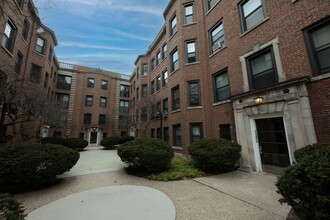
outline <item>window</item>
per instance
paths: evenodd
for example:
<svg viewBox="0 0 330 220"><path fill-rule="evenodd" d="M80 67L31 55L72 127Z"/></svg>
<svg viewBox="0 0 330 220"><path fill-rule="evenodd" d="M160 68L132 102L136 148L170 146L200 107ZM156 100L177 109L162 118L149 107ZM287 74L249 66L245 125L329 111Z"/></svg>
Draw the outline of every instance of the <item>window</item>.
<svg viewBox="0 0 330 220"><path fill-rule="evenodd" d="M48 86L49 75L46 71L46 74L44 80L44 88L46 89Z"/></svg>
<svg viewBox="0 0 330 220"><path fill-rule="evenodd" d="M139 98L139 87L137 87L136 90L136 97L138 101Z"/></svg>
<svg viewBox="0 0 330 220"><path fill-rule="evenodd" d="M172 89L172 111L174 111L180 109L180 93L179 86L178 86Z"/></svg>
<svg viewBox="0 0 330 220"><path fill-rule="evenodd" d="M199 106L201 105L200 98L200 85L199 81L193 81L188 83L188 92L189 96L188 105L192 107L193 106Z"/></svg>
<svg viewBox="0 0 330 220"><path fill-rule="evenodd" d="M158 117L159 115L160 110L161 112L161 102L160 101L156 103L156 111Z"/></svg>
<svg viewBox="0 0 330 220"><path fill-rule="evenodd" d="M226 139L231 141L231 135L230 128L230 124L220 124L219 128L220 132L220 138L222 139Z"/></svg>
<svg viewBox="0 0 330 220"><path fill-rule="evenodd" d="M138 80L140 75L139 70L139 68L137 68L136 71L136 79Z"/></svg>
<svg viewBox="0 0 330 220"><path fill-rule="evenodd" d="M84 115L84 124L91 124L92 116L92 114L87 114L89 113L85 114Z"/></svg>
<svg viewBox="0 0 330 220"><path fill-rule="evenodd" d="M86 98L85 105L88 106L92 106L93 104L93 96L86 96Z"/></svg>
<svg viewBox="0 0 330 220"><path fill-rule="evenodd" d="M152 80L151 85L151 95L153 95L155 91L155 82L156 81Z"/></svg>
<svg viewBox="0 0 330 220"><path fill-rule="evenodd" d="M100 107L101 107L105 108L107 105L107 98L105 97L101 97L100 100Z"/></svg>
<svg viewBox="0 0 330 220"><path fill-rule="evenodd" d="M160 51L158 51L156 57L156 65L159 65L160 64L161 56Z"/></svg>
<svg viewBox="0 0 330 220"><path fill-rule="evenodd" d="M129 120L129 116L127 115L120 115L119 118L119 124L118 122L119 126L118 124L119 129L123 130L127 130L128 128L129 122L128 124ZM122 130L121 133L123 132Z"/></svg>
<svg viewBox="0 0 330 220"><path fill-rule="evenodd" d="M264 4L264 0L244 0L239 4L240 12L241 17L242 29L244 32L251 29L252 28L264 20L265 16Z"/></svg>
<svg viewBox="0 0 330 220"><path fill-rule="evenodd" d="M29 80L30 82L38 84L40 81L40 80L42 69L40 66L33 64L32 63L30 76Z"/></svg>
<svg viewBox="0 0 330 220"><path fill-rule="evenodd" d="M87 81L87 87L90 88L94 88L95 83L95 79L93 78L88 78Z"/></svg>
<svg viewBox="0 0 330 220"><path fill-rule="evenodd" d="M148 65L146 64L142 64L142 76L147 76L148 74Z"/></svg>
<svg viewBox="0 0 330 220"><path fill-rule="evenodd" d="M168 113L168 99L167 98L163 100L163 113Z"/></svg>
<svg viewBox="0 0 330 220"><path fill-rule="evenodd" d="M307 47L309 57L314 77L321 74L330 73L330 37L329 39L330 33L330 18L328 18L305 30L304 31L305 42Z"/></svg>
<svg viewBox="0 0 330 220"><path fill-rule="evenodd" d="M36 44L35 51L41 54L44 54L45 44L45 39L44 39L40 37L38 37L37 40Z"/></svg>
<svg viewBox="0 0 330 220"><path fill-rule="evenodd" d="M152 104L151 107L151 119L154 119L156 115L156 108L155 104Z"/></svg>
<svg viewBox="0 0 330 220"><path fill-rule="evenodd" d="M187 54L186 61L188 63L192 63L197 62L196 44L196 42L194 41L189 41L191 42L186 42L186 56Z"/></svg>
<svg viewBox="0 0 330 220"><path fill-rule="evenodd" d="M101 80L101 89L104 90L108 90L108 81L104 80Z"/></svg>
<svg viewBox="0 0 330 220"><path fill-rule="evenodd" d="M169 128L168 127L164 127L163 130L163 137L164 139L163 140L168 143L169 141Z"/></svg>
<svg viewBox="0 0 330 220"><path fill-rule="evenodd" d="M151 138L155 138L155 129L151 129Z"/></svg>
<svg viewBox="0 0 330 220"><path fill-rule="evenodd" d="M57 89L68 90L72 89L71 88L71 84L72 78L71 76L59 75L57 77ZM56 73L54 73L54 78L56 78Z"/></svg>
<svg viewBox="0 0 330 220"><path fill-rule="evenodd" d="M53 50L51 46L49 48L48 61L51 62L52 60L53 54Z"/></svg>
<svg viewBox="0 0 330 220"><path fill-rule="evenodd" d="M156 132L157 136L155 136L159 139L162 139L161 135L162 137L161 132L161 128L157 128Z"/></svg>
<svg viewBox="0 0 330 220"><path fill-rule="evenodd" d="M223 23L221 22L218 24L210 30L210 38L211 54L212 54L217 50L220 48L222 48L225 42Z"/></svg>
<svg viewBox="0 0 330 220"><path fill-rule="evenodd" d="M147 84L143 84L141 88L141 97L146 97L147 95L147 89L148 91L147 86Z"/></svg>
<svg viewBox="0 0 330 220"><path fill-rule="evenodd" d="M176 15L174 14L170 21L170 36L173 36L177 31L177 22Z"/></svg>
<svg viewBox="0 0 330 220"><path fill-rule="evenodd" d="M191 123L190 126L190 142L192 143L197 141L203 139L203 134L202 123Z"/></svg>
<svg viewBox="0 0 330 220"><path fill-rule="evenodd" d="M141 121L145 121L143 122L147 121L147 107L143 107L141 110Z"/></svg>
<svg viewBox="0 0 330 220"><path fill-rule="evenodd" d="M70 96L68 94L64 94L56 93L56 100L60 102L62 102L64 107L67 108L69 107L69 100Z"/></svg>
<svg viewBox="0 0 330 220"><path fill-rule="evenodd" d="M156 79L156 91L159 91L161 88L161 77L159 74Z"/></svg>
<svg viewBox="0 0 330 220"><path fill-rule="evenodd" d="M27 40L29 29L30 24L29 23L27 19L25 19L23 23L22 30L22 37L25 39L23 40Z"/></svg>
<svg viewBox="0 0 330 220"><path fill-rule="evenodd" d="M152 58L151 61L151 71L153 71L155 67L155 58Z"/></svg>
<svg viewBox="0 0 330 220"><path fill-rule="evenodd" d="M120 96L123 97L129 97L129 94L130 86L126 85L120 85Z"/></svg>
<svg viewBox="0 0 330 220"><path fill-rule="evenodd" d="M20 75L21 71L21 69L23 61L23 55L19 52L18 52L16 57L14 70L16 74Z"/></svg>
<svg viewBox="0 0 330 220"><path fill-rule="evenodd" d="M4 32L4 36L2 40L2 46L8 50L10 53L11 51L12 53L15 42L17 29L11 20L8 20L6 24Z"/></svg>
<svg viewBox="0 0 330 220"><path fill-rule="evenodd" d="M247 63L249 79L249 84L251 89L259 89L267 87L276 84L278 81L275 59L274 58L272 46L271 48L267 48L247 58Z"/></svg>
<svg viewBox="0 0 330 220"><path fill-rule="evenodd" d="M172 72L177 70L179 67L178 55L178 51L176 48L171 54L171 70Z"/></svg>
<svg viewBox="0 0 330 220"><path fill-rule="evenodd" d="M179 124L177 125L173 125L173 144L174 146L178 146L180 147L182 146L181 137L181 125Z"/></svg>
<svg viewBox="0 0 330 220"><path fill-rule="evenodd" d="M163 87L167 86L168 82L168 72L166 69L162 74L162 81Z"/></svg>
<svg viewBox="0 0 330 220"><path fill-rule="evenodd" d="M99 117L99 125L103 125L106 124L106 115L102 114L100 114Z"/></svg>
<svg viewBox="0 0 330 220"><path fill-rule="evenodd" d="M165 59L167 55L167 43L165 43L162 47L162 59Z"/></svg>
<svg viewBox="0 0 330 220"><path fill-rule="evenodd" d="M229 98L231 94L230 92L229 81L227 70L226 70L214 75L213 79L214 83L214 92L215 102L219 102Z"/></svg>
<svg viewBox="0 0 330 220"><path fill-rule="evenodd" d="M189 3L191 4L184 5L184 17L185 15L184 20L185 24L190 24L194 22L195 21L194 14L194 7L193 3Z"/></svg>
<svg viewBox="0 0 330 220"><path fill-rule="evenodd" d="M217 4L218 1L219 3L219 0L206 0L207 4L207 8L208 12L212 7L213 9L213 6Z"/></svg>
<svg viewBox="0 0 330 220"><path fill-rule="evenodd" d="M128 113L129 111L129 101L127 100L120 100L120 113Z"/></svg>

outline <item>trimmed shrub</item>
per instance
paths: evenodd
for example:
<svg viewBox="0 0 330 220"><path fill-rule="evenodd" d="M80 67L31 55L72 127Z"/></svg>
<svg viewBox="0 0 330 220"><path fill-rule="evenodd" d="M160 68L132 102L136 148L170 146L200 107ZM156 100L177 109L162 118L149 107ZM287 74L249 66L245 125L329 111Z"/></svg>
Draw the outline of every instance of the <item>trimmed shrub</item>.
<svg viewBox="0 0 330 220"><path fill-rule="evenodd" d="M330 208L330 144L314 144L298 150L294 153L297 161L297 163L287 168L283 174L278 179L276 184L278 191L283 197L278 202L289 204L297 215L302 219L330 219L329 206Z"/></svg>
<svg viewBox="0 0 330 220"><path fill-rule="evenodd" d="M46 143L53 144L62 145L69 148L77 150L82 150L88 146L88 141L77 138L58 138L50 137L46 137L42 139L42 143Z"/></svg>
<svg viewBox="0 0 330 220"><path fill-rule="evenodd" d="M68 138L64 139L64 146L65 146L72 149L78 150L82 150L88 146L88 141L77 138Z"/></svg>
<svg viewBox="0 0 330 220"><path fill-rule="evenodd" d="M157 139L138 139L126 143L118 147L118 154L122 161L128 164L129 167L150 173L155 173L160 172L166 169L174 155L172 147L167 143L161 140Z"/></svg>
<svg viewBox="0 0 330 220"><path fill-rule="evenodd" d="M205 139L192 143L188 148L189 152L195 162L196 161L198 167L204 171L215 172L222 172L229 171L234 169L236 164L240 157L241 146L239 144L223 139L218 140L216 139Z"/></svg>
<svg viewBox="0 0 330 220"><path fill-rule="evenodd" d="M30 145L19 145L0 148L0 192L19 192L35 188L39 188L46 185L53 184L56 180L56 176L70 170L75 165L79 158L79 153L76 151L60 145L44 144L34 144Z"/></svg>
<svg viewBox="0 0 330 220"><path fill-rule="evenodd" d="M128 136L118 137L120 136L112 136L114 137L105 138L101 141L100 145L107 149L115 149L117 144L118 145L123 144L129 141L134 140L134 137Z"/></svg>
<svg viewBox="0 0 330 220"><path fill-rule="evenodd" d="M0 194L0 219L7 220L24 220L24 219L26 215L24 212L24 207L18 202L7 194Z"/></svg>

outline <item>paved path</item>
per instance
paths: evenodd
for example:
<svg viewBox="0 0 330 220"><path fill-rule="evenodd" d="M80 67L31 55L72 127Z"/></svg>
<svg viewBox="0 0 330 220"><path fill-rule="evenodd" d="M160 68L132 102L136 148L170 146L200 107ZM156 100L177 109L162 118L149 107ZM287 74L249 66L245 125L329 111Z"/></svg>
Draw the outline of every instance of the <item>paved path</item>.
<svg viewBox="0 0 330 220"><path fill-rule="evenodd" d="M135 186L133 187L143 186L147 190L156 190L150 195L155 195L161 191L165 202L167 196L172 200L175 207L176 217L177 220L203 220L234 219L263 219L285 219L289 211L289 207L278 203L279 196L274 185L276 181L276 176L262 173L249 173L238 171L225 174L187 180L168 182L150 181L143 178L128 175L121 169L114 171L101 172L104 168L89 166L88 170L92 170L93 174L87 175L74 174L74 168L71 173L66 174L64 179L59 183L51 187L27 193L16 195L16 198L23 203L28 213L32 212L30 215L32 218L33 210L37 210L41 207L46 207L68 196L80 196L80 193L88 193L120 186L126 187ZM102 155L107 154L111 157L116 158L116 151L94 150ZM109 219L124 219L122 218L111 218L111 211L110 205L110 204L102 209ZM122 206L122 209L119 208L115 211L128 212L127 206ZM81 204L73 210L81 210L85 207ZM95 211L94 219L99 220L97 214L102 211ZM77 166L83 166L84 161L80 160ZM89 154L93 150L88 150L81 154ZM145 214L156 213L149 209ZM164 219L173 220L172 216ZM57 215L53 212L49 212L50 215ZM107 201L113 201L109 196ZM169 207L171 202L167 202L167 207ZM111 169L111 167L105 167L104 169ZM70 209L65 206L63 210ZM141 205L144 199L141 199ZM128 199L133 197L127 196ZM28 220L34 219L29 217Z"/></svg>

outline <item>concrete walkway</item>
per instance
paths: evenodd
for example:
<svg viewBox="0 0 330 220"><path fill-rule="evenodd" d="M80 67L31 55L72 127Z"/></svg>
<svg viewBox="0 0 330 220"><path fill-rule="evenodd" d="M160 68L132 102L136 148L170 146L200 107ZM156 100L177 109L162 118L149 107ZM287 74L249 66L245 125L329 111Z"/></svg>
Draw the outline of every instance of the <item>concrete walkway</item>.
<svg viewBox="0 0 330 220"><path fill-rule="evenodd" d="M51 211L47 211L48 215L47 219L53 220L50 216L56 216L60 210L74 210L80 212L86 208L85 203L80 202L75 204L74 209L69 203L65 203L66 198L72 199L74 197L83 201L87 198L92 200L87 204L95 204L90 206L89 214L93 213L93 219L102 219L101 213L107 216L107 219L124 219L126 213L131 213L132 218L126 219L139 219L133 214L135 211L130 209L132 205L127 206L121 205L118 199L113 200L113 198L125 198L125 191L131 187L136 189L140 192L144 189L149 192L148 196L154 203L163 201L166 204L158 206L161 210L171 213L171 202L175 207L175 215L177 220L188 220L249 219L285 219L290 209L288 206L279 204L277 200L281 197L276 193L276 188L274 184L276 181L276 176L262 173L249 173L238 171L225 174L187 180L168 182L151 181L126 174L123 169L103 172L106 169L111 169L111 167L100 167L94 163L90 163L87 158L86 164L94 164L95 167L90 165L85 167L93 174L85 175L81 175L80 171L74 174L75 168L65 175L63 181L51 187L27 193L16 195L16 198L23 203L29 215L28 220L38 219L35 215L40 209L46 208L47 209L57 203L64 205L59 209L56 208ZM112 165L120 162L115 151L94 150L89 150L81 153L87 155L91 152L93 154L97 152L105 158L117 158L117 162L113 161ZM145 218L151 213L161 213L144 198L140 197L134 204L139 205L148 204L144 207L149 207L151 208L143 212ZM128 200L138 198L138 195L126 193ZM164 216L164 218L155 217L154 219L165 219L172 220L174 216ZM112 212L116 212L124 214L119 217L111 216ZM80 167L85 163L82 156L77 166ZM103 192L109 196L102 201ZM62 217L60 219L66 219L75 220L75 218ZM82 195L88 195L81 200ZM109 192L115 193L110 196ZM115 188L121 186L125 188ZM140 186L145 188L135 188ZM161 194L163 199L159 199Z"/></svg>

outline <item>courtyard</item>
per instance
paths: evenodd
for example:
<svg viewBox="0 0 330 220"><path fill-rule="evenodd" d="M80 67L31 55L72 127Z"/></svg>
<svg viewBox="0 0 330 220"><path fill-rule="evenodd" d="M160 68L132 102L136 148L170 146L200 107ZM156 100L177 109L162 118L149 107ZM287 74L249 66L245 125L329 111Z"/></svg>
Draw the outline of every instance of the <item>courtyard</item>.
<svg viewBox="0 0 330 220"><path fill-rule="evenodd" d="M280 195L276 193L275 181L277 177L271 174L259 173L249 173L241 171L236 171L219 175L169 182L152 181L142 178L126 174L124 170L125 164L122 163L115 150L104 150L99 147L89 147L83 151L77 164L68 172L62 175L59 183L51 187L20 194L15 196L24 206L28 215L27 220L40 219L41 215L47 214L47 219L64 219L60 216L67 216L67 219L86 219L86 213L99 220L115 218L115 214L122 213L122 219L165 219L190 220L209 219L285 219L290 209L288 205L281 205L278 201ZM128 188L132 194L126 194ZM69 203L76 200L80 203ZM89 202L87 207L84 201ZM108 205L102 202L109 201ZM136 211L139 206L141 211ZM121 198L115 201L114 198ZM175 212L172 216L170 212Z"/></svg>

